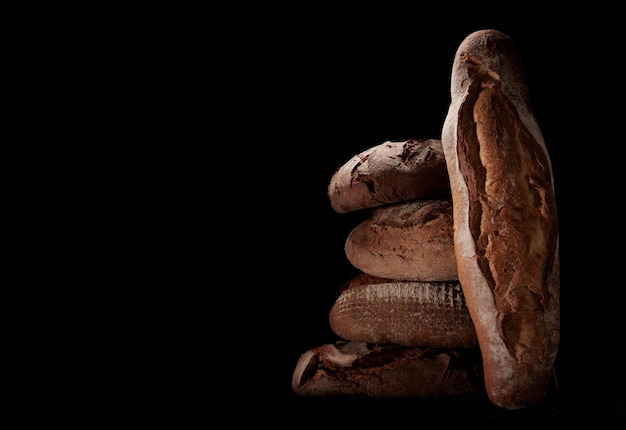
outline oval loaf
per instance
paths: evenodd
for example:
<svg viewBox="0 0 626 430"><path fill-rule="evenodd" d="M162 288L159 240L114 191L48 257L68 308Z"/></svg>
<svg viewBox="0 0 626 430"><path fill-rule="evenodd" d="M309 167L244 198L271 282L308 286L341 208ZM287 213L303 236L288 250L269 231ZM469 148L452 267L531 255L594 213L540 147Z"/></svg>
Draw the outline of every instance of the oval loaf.
<svg viewBox="0 0 626 430"><path fill-rule="evenodd" d="M345 254L350 263L363 272L377 277L401 280L426 281L446 281L458 279L456 266L453 236L452 201L448 199L432 199L430 200L417 200L374 208L371 217L363 221L350 231L344 245Z"/></svg>
<svg viewBox="0 0 626 430"><path fill-rule="evenodd" d="M412 346L425 346L451 348L472 348L478 345L475 330L458 281L423 282L411 281L398 281L387 279L376 278L366 274L360 274L351 279L342 289L329 314L330 328L340 337L347 340L375 343L391 343Z"/></svg>
<svg viewBox="0 0 626 430"><path fill-rule="evenodd" d="M388 141L368 149L356 155L334 172L328 187L328 194L332 208L339 214L377 206L440 195L449 195L449 183L440 139L432 139L422 140L410 139L405 141Z"/></svg>

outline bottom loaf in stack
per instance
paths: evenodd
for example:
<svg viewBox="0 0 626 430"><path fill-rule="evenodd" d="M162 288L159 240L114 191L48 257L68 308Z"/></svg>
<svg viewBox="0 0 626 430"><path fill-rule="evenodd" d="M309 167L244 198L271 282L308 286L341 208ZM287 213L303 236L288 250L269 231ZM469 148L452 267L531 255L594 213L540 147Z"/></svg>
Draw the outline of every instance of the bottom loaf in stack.
<svg viewBox="0 0 626 430"><path fill-rule="evenodd" d="M295 393L307 396L339 397L343 396L379 398L402 397L436 397L479 393L484 391L480 355L478 349L435 348L389 344L373 344L346 340L316 347L303 354L297 363L293 376L292 385Z"/></svg>

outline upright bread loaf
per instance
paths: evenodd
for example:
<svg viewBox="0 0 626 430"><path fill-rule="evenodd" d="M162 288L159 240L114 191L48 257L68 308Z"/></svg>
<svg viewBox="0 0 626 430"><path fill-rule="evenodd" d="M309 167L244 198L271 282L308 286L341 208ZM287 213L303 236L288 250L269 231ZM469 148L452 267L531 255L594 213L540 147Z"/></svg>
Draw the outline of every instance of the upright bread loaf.
<svg viewBox="0 0 626 430"><path fill-rule="evenodd" d="M454 238L458 276L476 330L483 360L486 391L493 403L507 409L519 409L535 405L545 397L551 376L560 338L560 298L559 229L551 163L542 134L531 108L524 68L520 54L509 35L487 28L468 35L459 46L454 58L451 76L451 102L442 131L442 141L450 182L453 204Z"/></svg>

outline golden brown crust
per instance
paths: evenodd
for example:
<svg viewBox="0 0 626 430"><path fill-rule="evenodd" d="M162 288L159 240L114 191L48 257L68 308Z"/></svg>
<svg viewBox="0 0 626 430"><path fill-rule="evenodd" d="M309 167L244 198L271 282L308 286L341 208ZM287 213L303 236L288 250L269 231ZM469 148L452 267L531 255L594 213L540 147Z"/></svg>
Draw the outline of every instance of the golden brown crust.
<svg viewBox="0 0 626 430"><path fill-rule="evenodd" d="M481 30L470 35L461 43L455 57L452 73L451 104L442 133L442 142L449 172L454 210L455 242L458 275L475 325L484 361L487 392L494 403L505 408L516 409L534 405L544 397L559 343L559 289L558 220L550 160L542 136L531 109L521 58L512 41L506 34L493 30Z"/></svg>

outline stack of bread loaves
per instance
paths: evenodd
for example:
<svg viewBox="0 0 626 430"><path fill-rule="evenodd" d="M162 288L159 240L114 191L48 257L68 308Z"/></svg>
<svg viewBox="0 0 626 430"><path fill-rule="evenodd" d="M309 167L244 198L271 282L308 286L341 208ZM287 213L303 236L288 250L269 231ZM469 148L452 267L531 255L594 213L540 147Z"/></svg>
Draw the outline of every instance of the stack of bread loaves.
<svg viewBox="0 0 626 430"><path fill-rule="evenodd" d="M369 209L372 214L350 232L345 243L345 256L361 273L344 284L329 314L330 327L342 340L311 349L301 356L293 373L292 390L299 395L371 397L444 396L485 392L494 404L506 409L520 409L535 405L545 397L559 344L559 279L558 224L551 165L543 138L531 109L521 58L510 37L496 30L479 30L469 35L457 49L452 70L450 107L444 122L442 138L381 143L355 156L333 173L328 190L331 206L338 213Z"/></svg>
<svg viewBox="0 0 626 430"><path fill-rule="evenodd" d="M345 254L352 265L361 272L343 285L329 315L330 328L343 340L315 348L302 355L293 374L292 387L296 394L318 396L388 397L422 396L426 397L483 392L482 364L476 335L457 276L453 236L452 202L442 143L437 139L420 140L410 139L406 141L388 141L357 154L335 172L327 189L332 208L339 213L370 209L372 214L350 232L345 242Z"/></svg>

